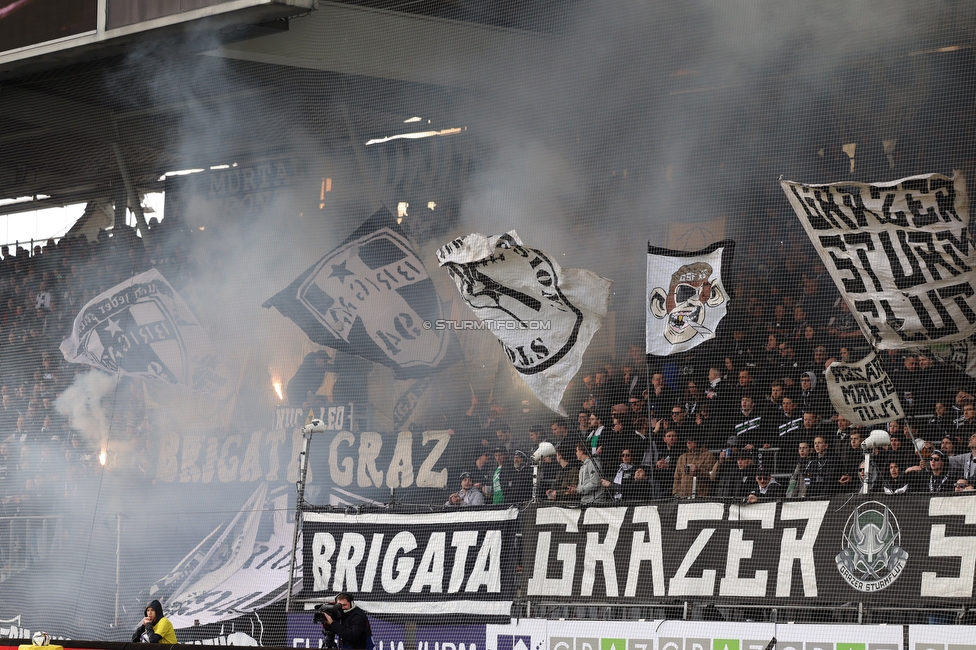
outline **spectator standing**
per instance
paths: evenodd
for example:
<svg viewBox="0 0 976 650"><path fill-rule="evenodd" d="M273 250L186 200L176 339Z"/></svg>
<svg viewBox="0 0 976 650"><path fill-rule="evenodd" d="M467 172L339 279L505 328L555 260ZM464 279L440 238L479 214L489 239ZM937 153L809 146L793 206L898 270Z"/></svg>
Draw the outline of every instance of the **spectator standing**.
<svg viewBox="0 0 976 650"><path fill-rule="evenodd" d="M711 493L711 484L710 473L716 463L714 455L706 449L700 448L697 440L693 436L685 441L687 450L678 460L678 464L674 476L672 495L680 497L689 497L693 496L706 497Z"/></svg>

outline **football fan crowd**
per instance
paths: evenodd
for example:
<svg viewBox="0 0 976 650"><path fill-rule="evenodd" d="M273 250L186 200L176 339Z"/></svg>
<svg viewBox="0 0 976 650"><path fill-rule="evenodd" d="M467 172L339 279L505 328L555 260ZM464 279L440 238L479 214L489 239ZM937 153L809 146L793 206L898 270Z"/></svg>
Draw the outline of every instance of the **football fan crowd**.
<svg viewBox="0 0 976 650"><path fill-rule="evenodd" d="M924 351L893 350L878 354L896 389L907 417L863 429L835 413L825 389L824 372L831 363L858 361L872 350L821 263L807 246L795 241L774 254L751 256L760 263L738 268L731 282L733 302L716 338L686 354L646 359L643 345L632 345L622 358L591 361L562 401L574 417L534 421L500 404L483 405L475 398L456 430L463 449L457 471L461 487L448 504L521 502L532 497L531 455L544 440L553 443L558 455L543 459L536 494L541 499L588 504L696 496L751 502L789 498L822 498L860 491L866 481L870 493L972 493L976 478L976 401L973 378ZM867 471L862 443L875 428L889 432L890 444L872 449Z"/></svg>
<svg viewBox="0 0 976 650"><path fill-rule="evenodd" d="M105 230L91 243L84 236L49 241L32 249L0 247L0 397L0 526L0 574L39 558L53 539L51 523L41 518L71 511L75 499L85 497L87 485L96 480L98 467L109 466L121 471L149 477L149 424L139 383L121 378L112 396L112 408L108 410L109 443L105 449L97 448L73 427L71 417L58 412L54 402L71 385L76 376L90 371L87 366L65 363L58 346L70 334L74 316L89 300L129 277L156 266L177 286L185 277L188 261L183 233L153 221L153 239L148 250L130 228L116 228L112 237Z"/></svg>

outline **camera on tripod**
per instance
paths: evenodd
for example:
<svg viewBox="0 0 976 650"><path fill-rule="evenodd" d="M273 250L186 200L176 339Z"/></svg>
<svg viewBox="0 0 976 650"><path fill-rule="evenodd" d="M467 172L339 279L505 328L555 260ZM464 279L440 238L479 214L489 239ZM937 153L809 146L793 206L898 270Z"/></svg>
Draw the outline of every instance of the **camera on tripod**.
<svg viewBox="0 0 976 650"><path fill-rule="evenodd" d="M322 603L314 607L315 611L313 615L313 622L317 624L325 624L326 622L325 615L328 614L333 620L337 620L341 618L343 611L342 607L335 603Z"/></svg>

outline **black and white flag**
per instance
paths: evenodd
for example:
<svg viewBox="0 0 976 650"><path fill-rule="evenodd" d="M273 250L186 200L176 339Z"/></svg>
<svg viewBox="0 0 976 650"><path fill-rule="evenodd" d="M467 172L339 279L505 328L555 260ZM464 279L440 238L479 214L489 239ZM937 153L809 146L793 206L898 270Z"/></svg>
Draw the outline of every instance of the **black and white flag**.
<svg viewBox="0 0 976 650"><path fill-rule="evenodd" d="M583 354L607 313L611 281L585 269L563 269L547 252L525 246L513 230L503 235L491 237L475 233L454 240L438 249L437 256L440 266L445 266L464 300L481 321L467 329L489 329L500 341L510 361L529 387L549 409L566 416L560 402L568 384L581 365Z"/></svg>
<svg viewBox="0 0 976 650"><path fill-rule="evenodd" d="M71 335L61 343L60 349L68 362L85 364L112 373L161 380L205 393L213 393L227 381L216 372L218 359L206 333L189 307L174 289L156 269L151 269L119 284L92 299L79 312L74 321Z"/></svg>
<svg viewBox="0 0 976 650"><path fill-rule="evenodd" d="M309 268L287 287L264 303L265 308L274 307L282 314L294 321L314 342L392 368L398 378L420 377L439 371L457 359L449 330L425 327L424 323L436 322L444 318L441 304L430 276L393 216L384 208L377 212L341 244Z"/></svg>
<svg viewBox="0 0 976 650"><path fill-rule="evenodd" d="M956 342L976 333L976 262L968 229L968 199L963 176L957 172L952 179L939 175L919 175L887 183L837 183L811 186L785 180L780 183L825 265L869 341L879 350Z"/></svg>
<svg viewBox="0 0 976 650"><path fill-rule="evenodd" d="M734 241L724 240L699 251L687 252L648 246L646 322L646 353L658 356L664 356L689 350L714 337L717 327L727 312L729 299L722 280L723 266L727 266L734 249Z"/></svg>
<svg viewBox="0 0 976 650"><path fill-rule="evenodd" d="M330 597L339 592L347 592L372 615L407 614L414 618L447 615L455 622L460 615L485 619L509 617L516 586L519 512L518 508L498 509L464 508L452 512L405 514L382 512L351 514L328 512L307 512L302 519L304 598Z"/></svg>

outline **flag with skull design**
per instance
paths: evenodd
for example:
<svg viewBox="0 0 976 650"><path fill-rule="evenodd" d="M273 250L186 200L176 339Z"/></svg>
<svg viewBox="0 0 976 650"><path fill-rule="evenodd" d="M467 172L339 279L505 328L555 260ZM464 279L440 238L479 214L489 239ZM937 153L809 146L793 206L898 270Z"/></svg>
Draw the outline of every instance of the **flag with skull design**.
<svg viewBox="0 0 976 650"><path fill-rule="evenodd" d="M724 240L699 251L689 252L660 248L648 244L646 319L646 353L658 356L665 356L689 350L714 337L717 327L727 312L729 298L722 281L723 269L727 269L734 247L734 241Z"/></svg>

